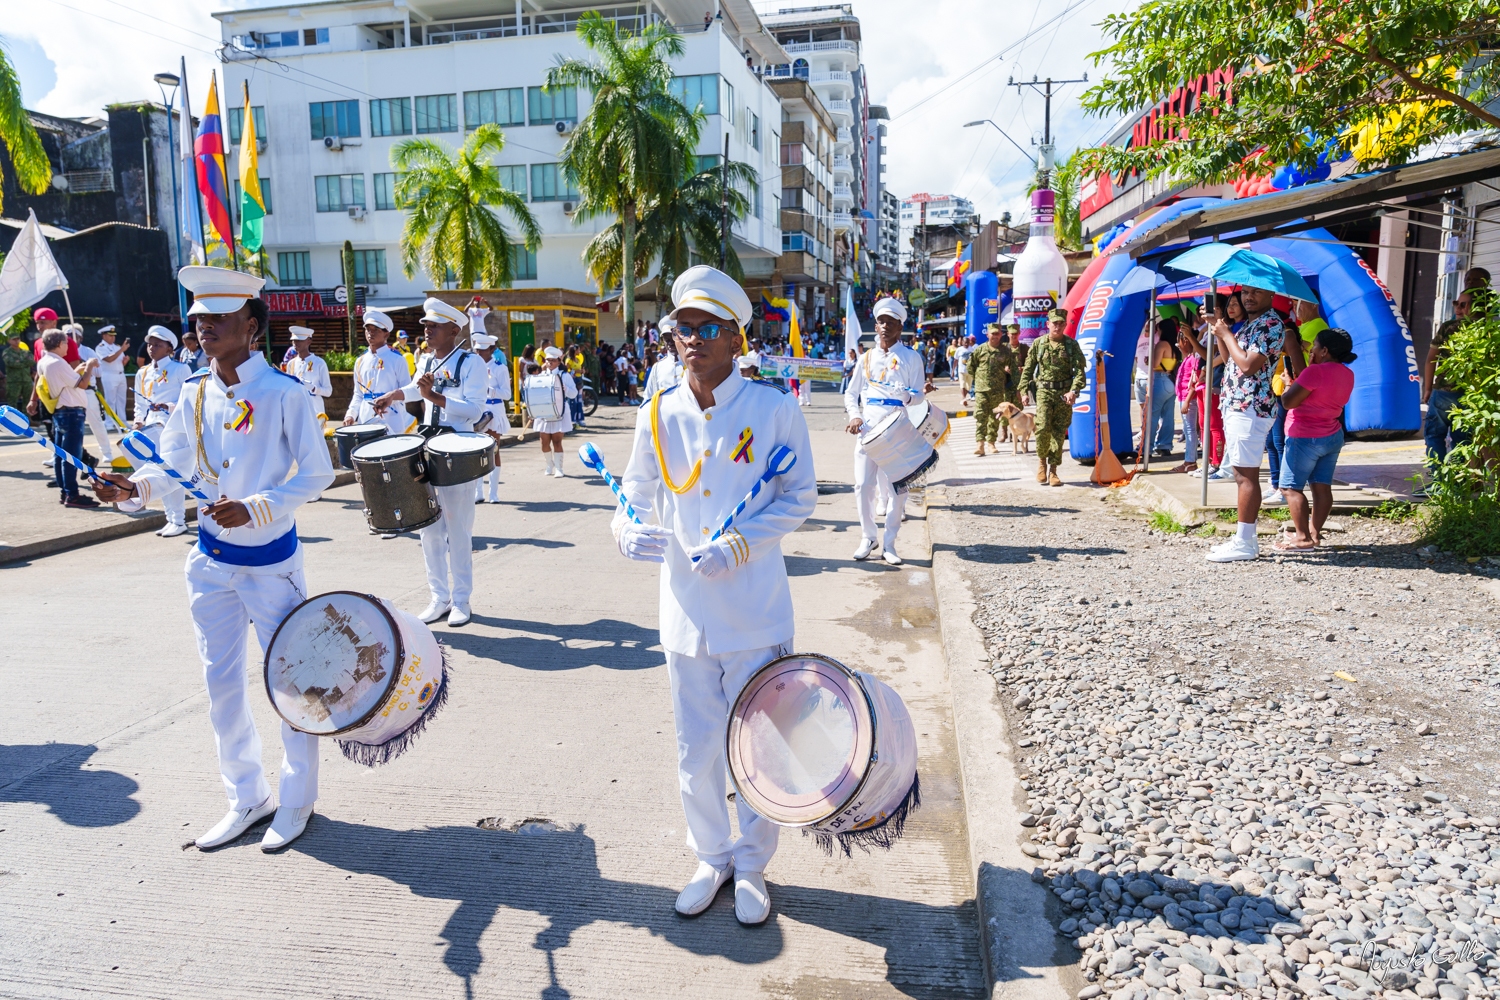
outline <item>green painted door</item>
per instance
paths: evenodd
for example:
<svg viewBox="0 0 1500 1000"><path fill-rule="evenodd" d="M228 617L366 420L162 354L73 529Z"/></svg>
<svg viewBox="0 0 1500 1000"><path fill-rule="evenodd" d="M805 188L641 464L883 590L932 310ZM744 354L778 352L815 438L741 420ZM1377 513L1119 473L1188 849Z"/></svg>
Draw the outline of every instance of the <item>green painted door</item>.
<svg viewBox="0 0 1500 1000"><path fill-rule="evenodd" d="M513 321L509 324L510 332L510 359L520 358L526 347L533 345L535 341L535 322L519 322Z"/></svg>

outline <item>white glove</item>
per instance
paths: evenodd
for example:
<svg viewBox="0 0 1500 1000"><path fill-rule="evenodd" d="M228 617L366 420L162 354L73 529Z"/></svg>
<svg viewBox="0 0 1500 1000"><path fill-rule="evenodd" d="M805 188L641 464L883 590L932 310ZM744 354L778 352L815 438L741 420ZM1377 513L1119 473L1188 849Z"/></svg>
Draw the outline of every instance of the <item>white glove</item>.
<svg viewBox="0 0 1500 1000"><path fill-rule="evenodd" d="M730 571L734 564L722 542L711 542L689 553L690 557L696 559L692 570L707 579L712 579Z"/></svg>
<svg viewBox="0 0 1500 1000"><path fill-rule="evenodd" d="M621 529L618 539L618 546L621 553L628 558L639 561L663 563L668 540L672 534L669 529L654 525L643 525L629 522Z"/></svg>

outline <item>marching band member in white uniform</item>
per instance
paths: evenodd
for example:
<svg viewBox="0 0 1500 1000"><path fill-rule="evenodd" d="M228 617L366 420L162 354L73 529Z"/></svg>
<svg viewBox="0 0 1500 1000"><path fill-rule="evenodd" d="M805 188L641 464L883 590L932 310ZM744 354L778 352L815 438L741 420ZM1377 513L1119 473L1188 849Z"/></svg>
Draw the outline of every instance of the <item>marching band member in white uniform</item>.
<svg viewBox="0 0 1500 1000"><path fill-rule="evenodd" d="M120 420L126 420L126 377L124 372L128 345L116 345L117 331L113 324L101 327L98 331L102 339L94 350L99 362L97 373L101 390L108 406ZM117 428L124 434L126 428L116 423Z"/></svg>
<svg viewBox="0 0 1500 1000"><path fill-rule="evenodd" d="M858 360L845 393L845 406L849 419L846 430L856 437L854 460L856 506L862 529L862 541L852 557L856 560L866 560L878 544L874 510L880 469L866 453L859 436L863 428L872 427L896 408L917 404L933 387L927 379L922 358L916 351L900 343L901 326L907 317L904 305L898 300L889 297L879 300L872 309L876 327L876 344ZM883 534L879 536L884 561L892 566L903 564L895 546L904 511L906 491L900 491L886 510Z"/></svg>
<svg viewBox="0 0 1500 1000"><path fill-rule="evenodd" d="M98 442L103 465L110 465L113 461L114 453L97 395L92 381L83 386L85 398L85 417L90 430ZM97 361L99 356L95 350L80 343L84 328L79 324L71 323L63 326L62 330L77 344L80 359L84 361L93 360ZM98 369L96 365L94 378L98 378Z"/></svg>
<svg viewBox="0 0 1500 1000"><path fill-rule="evenodd" d="M578 394L575 381L561 366L563 353L559 347L548 345L543 352L545 366L540 374L527 376L527 384L534 388L542 385L547 391L555 391L552 387L556 379L561 381L564 399L561 415L556 419L541 419L534 416L533 427L539 434L546 465L544 472L558 478L564 478L562 436L574 429L566 401L576 398Z"/></svg>
<svg viewBox="0 0 1500 1000"><path fill-rule="evenodd" d="M472 334L472 342L477 354L485 361L487 376L485 411L491 418L484 431L498 442L510 433L509 417L506 412L506 403L512 398L511 377L503 354L495 349L498 338L482 333ZM483 486L488 482L490 503L499 503L498 487L499 483L500 464L498 457L487 476L476 483L475 502L483 502Z"/></svg>
<svg viewBox="0 0 1500 1000"><path fill-rule="evenodd" d="M751 320L751 305L743 289L724 273L701 264L685 271L673 285L675 337L687 372L681 384L664 389L639 409L632 453L622 486L645 525L637 525L619 511L611 524L621 552L629 558L664 564L660 580L660 635L669 670L678 740L679 782L688 831L687 843L700 860L697 872L678 897L676 911L689 917L705 911L732 874L737 919L746 926L763 923L771 911L763 871L777 848L779 827L738 803L739 840L732 838L726 798L725 732L732 703L755 671L791 648L794 631L793 607L780 542L815 510L817 493L807 424L795 400L780 387L742 377L737 369L743 326ZM766 484L732 529L712 543L709 538L760 477L778 445L790 447L798 458L792 470Z"/></svg>
<svg viewBox="0 0 1500 1000"><path fill-rule="evenodd" d="M277 808L263 770L261 741L254 725L245 659L248 627L252 621L263 649L287 614L308 596L293 514L331 484L334 475L327 447L304 386L268 364L259 350L269 316L258 295L265 279L221 268L191 265L179 271L179 281L196 296L188 315L197 317L200 342L211 366L190 376L160 438L163 461L195 483L214 502L200 509L199 538L186 563L190 608L205 675L222 776L229 800L229 813L196 841L201 849L227 844L274 811L275 816L260 845L264 851L280 850L301 834L312 814L318 790L319 738L281 725L284 750ZM175 487L161 467L149 463L129 477L104 472L99 496L131 512Z"/></svg>
<svg viewBox="0 0 1500 1000"><path fill-rule="evenodd" d="M395 407L377 415L373 404L380 396L399 389L409 381L410 375L404 356L390 347L388 343L394 326L392 320L381 310L367 308L363 314L364 334L369 349L355 361L353 374L354 390L343 423L348 426L357 423L383 423L391 435L403 434L415 423L402 407Z"/></svg>
<svg viewBox="0 0 1500 1000"><path fill-rule="evenodd" d="M171 414L175 410L185 381L192 373L189 366L172 358L178 342L176 336L164 326L152 325L146 334L145 349L152 362L136 372L133 418L133 428L141 432L160 450L162 435ZM174 537L185 532L185 492L174 483L154 495L162 502L166 515L166 524L155 533L164 537ZM132 465L139 470L142 465L127 453Z"/></svg>
<svg viewBox="0 0 1500 1000"><path fill-rule="evenodd" d="M661 345L663 349L662 355L652 366L647 376L642 398L648 401L657 391L679 384L683 375L683 366L675 351L675 345L671 339L671 324L667 323L662 331Z"/></svg>
<svg viewBox="0 0 1500 1000"><path fill-rule="evenodd" d="M419 365L417 377L399 389L383 395L373 403L378 414L403 401L422 399L426 402L420 430L428 437L446 430L468 432L483 413L488 373L482 360L458 347L468 321L463 312L436 298L427 298L421 322L432 353ZM468 483L435 487L441 511L440 519L420 531L430 593L430 603L419 617L429 625L445 615L450 626L464 625L471 619L472 569L472 535L475 512L473 489Z"/></svg>
<svg viewBox="0 0 1500 1000"><path fill-rule="evenodd" d="M294 325L289 328L292 342L297 353L285 363L285 371L304 384L311 397L320 425L326 421L325 399L332 393L331 379L325 360L311 352L311 341L314 331L306 327Z"/></svg>

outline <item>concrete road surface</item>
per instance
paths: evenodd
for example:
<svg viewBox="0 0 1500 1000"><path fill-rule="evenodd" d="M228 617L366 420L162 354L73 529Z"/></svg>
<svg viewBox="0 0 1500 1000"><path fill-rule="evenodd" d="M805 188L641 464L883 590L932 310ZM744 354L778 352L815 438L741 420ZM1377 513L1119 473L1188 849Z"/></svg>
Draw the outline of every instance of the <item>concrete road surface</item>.
<svg viewBox="0 0 1500 1000"><path fill-rule="evenodd" d="M323 752L322 795L307 833L282 856L263 856L255 832L221 850L203 854L190 845L226 808L186 606L181 562L194 539L135 535L1 570L0 627L8 695L0 709L0 995L22 997L574 997L954 998L985 995L945 670L940 652L924 522L910 519L903 532L905 569L849 561L856 543L849 448L837 395L821 391L810 415L819 480L826 484L814 517L784 544L798 615L797 645L881 675L903 695L919 726L923 804L892 852L830 859L792 830L767 873L775 910L767 926L744 930L734 920L729 892L696 921L676 917L672 900L695 866L684 842L667 676L657 638L657 569L620 558L607 532L613 496L569 455L567 480L544 478L536 445L504 452L503 503L477 511L474 622L464 629L435 628L452 651L452 699L407 755L375 770L345 761L330 743ZM334 489L299 515L311 591L365 589L418 611L427 598L416 538L384 540L366 534L357 486ZM635 411L603 408L586 437L622 468ZM255 705L271 773L280 760L277 726L254 669Z"/></svg>

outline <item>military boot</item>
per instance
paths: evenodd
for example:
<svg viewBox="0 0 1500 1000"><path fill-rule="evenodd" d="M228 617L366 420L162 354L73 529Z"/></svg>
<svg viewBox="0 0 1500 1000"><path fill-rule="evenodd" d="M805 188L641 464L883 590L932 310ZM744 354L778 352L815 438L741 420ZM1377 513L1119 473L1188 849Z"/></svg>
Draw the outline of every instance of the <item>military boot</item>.
<svg viewBox="0 0 1500 1000"><path fill-rule="evenodd" d="M1059 487L1065 485L1058 474L1056 464L1049 466L1047 481L1048 486Z"/></svg>
<svg viewBox="0 0 1500 1000"><path fill-rule="evenodd" d="M1039 455L1039 466L1036 475L1036 481L1039 483L1047 483L1048 464L1045 457Z"/></svg>

